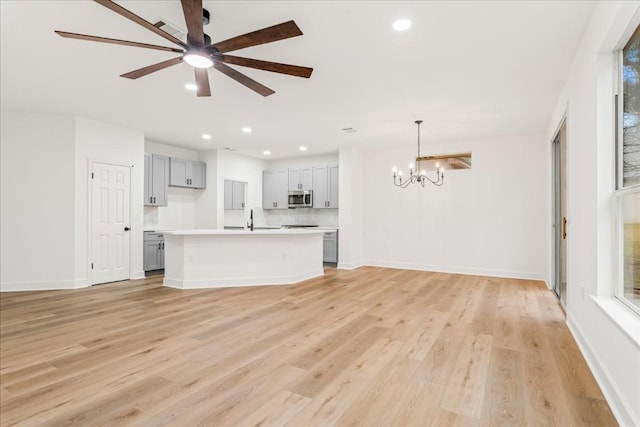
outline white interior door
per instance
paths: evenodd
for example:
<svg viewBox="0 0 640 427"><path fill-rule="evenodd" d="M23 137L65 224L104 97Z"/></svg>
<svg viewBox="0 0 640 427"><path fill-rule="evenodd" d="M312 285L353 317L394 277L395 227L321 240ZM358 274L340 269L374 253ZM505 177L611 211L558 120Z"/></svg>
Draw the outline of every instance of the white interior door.
<svg viewBox="0 0 640 427"><path fill-rule="evenodd" d="M91 280L93 284L129 279L130 247L130 167L92 162L92 230L91 239L92 243Z"/></svg>

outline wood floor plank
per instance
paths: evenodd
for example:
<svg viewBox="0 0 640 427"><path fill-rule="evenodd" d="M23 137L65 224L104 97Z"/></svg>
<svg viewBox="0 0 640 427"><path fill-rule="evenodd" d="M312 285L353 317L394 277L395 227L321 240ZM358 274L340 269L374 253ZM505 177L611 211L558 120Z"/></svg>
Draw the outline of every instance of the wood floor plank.
<svg viewBox="0 0 640 427"><path fill-rule="evenodd" d="M482 424L492 426L526 426L525 401L523 378L523 369L522 354L517 351L496 347L492 349L482 414Z"/></svg>
<svg viewBox="0 0 640 427"><path fill-rule="evenodd" d="M416 360L424 360L445 327L450 316L450 313L435 311L429 311L426 315L421 324L405 342L403 353L406 353L409 358Z"/></svg>
<svg viewBox="0 0 640 427"><path fill-rule="evenodd" d="M376 376L393 358L401 346L401 343L382 338L374 342L372 346L353 363L346 367L343 372L326 386L316 395L305 409L290 421L289 425L294 426L329 425L335 425L354 400L366 389Z"/></svg>
<svg viewBox="0 0 640 427"><path fill-rule="evenodd" d="M404 397L404 393L410 390L407 385L414 380L418 368L419 362L408 358L402 358L398 361L394 359L390 365L385 367L373 380L370 387L355 400L338 420L338 424L342 426L375 425L390 425L396 413L401 412L406 408L406 400L410 400L411 396ZM396 407L402 408L400 411Z"/></svg>
<svg viewBox="0 0 640 427"><path fill-rule="evenodd" d="M614 417L565 323L564 314L554 295L542 282L370 267L351 270L326 269L326 275L292 285L190 290L163 288L161 276L66 291L0 293L0 426L100 425L117 426L200 425L241 426L268 425L463 426L555 425L560 426L615 425Z"/></svg>
<svg viewBox="0 0 640 427"><path fill-rule="evenodd" d="M262 426L267 427L284 426L308 405L311 399L291 392L287 390L281 390L264 404L236 424L239 427L251 427Z"/></svg>
<svg viewBox="0 0 640 427"><path fill-rule="evenodd" d="M461 415L479 419L481 412L492 345L492 336L470 333L466 338L461 348L448 385L442 400L441 407L446 410Z"/></svg>

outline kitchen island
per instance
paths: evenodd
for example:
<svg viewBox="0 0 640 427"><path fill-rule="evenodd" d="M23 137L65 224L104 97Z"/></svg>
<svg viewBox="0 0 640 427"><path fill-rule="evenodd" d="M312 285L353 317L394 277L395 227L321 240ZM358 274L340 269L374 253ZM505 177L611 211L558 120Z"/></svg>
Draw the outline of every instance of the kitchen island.
<svg viewBox="0 0 640 427"><path fill-rule="evenodd" d="M163 285L183 289L290 284L323 275L323 234L328 230L298 229L270 229L266 230L179 230L164 233L165 241L165 273Z"/></svg>

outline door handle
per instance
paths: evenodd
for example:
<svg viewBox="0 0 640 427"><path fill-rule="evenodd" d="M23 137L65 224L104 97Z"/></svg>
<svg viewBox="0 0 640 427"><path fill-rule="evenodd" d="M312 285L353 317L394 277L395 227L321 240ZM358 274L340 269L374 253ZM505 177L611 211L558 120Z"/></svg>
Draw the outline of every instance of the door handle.
<svg viewBox="0 0 640 427"><path fill-rule="evenodd" d="M124 227L124 231L128 231L131 229L128 227Z"/></svg>
<svg viewBox="0 0 640 427"><path fill-rule="evenodd" d="M164 250L164 242L162 242L161 246L162 244L162 250Z"/></svg>
<svg viewBox="0 0 640 427"><path fill-rule="evenodd" d="M563 217L562 235L562 238L565 239L566 239L567 235L566 229L567 225L567 221L566 217Z"/></svg>
<svg viewBox="0 0 640 427"><path fill-rule="evenodd" d="M161 249L161 243L158 243L158 249Z"/></svg>

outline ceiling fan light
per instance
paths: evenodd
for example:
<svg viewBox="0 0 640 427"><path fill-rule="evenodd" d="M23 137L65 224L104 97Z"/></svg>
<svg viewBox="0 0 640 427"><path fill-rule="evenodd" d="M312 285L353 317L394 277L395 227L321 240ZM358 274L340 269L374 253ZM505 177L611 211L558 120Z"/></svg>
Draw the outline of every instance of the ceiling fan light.
<svg viewBox="0 0 640 427"><path fill-rule="evenodd" d="M184 55L183 60L188 64L196 68L209 68L213 65L213 61L205 54L198 52L189 52Z"/></svg>

